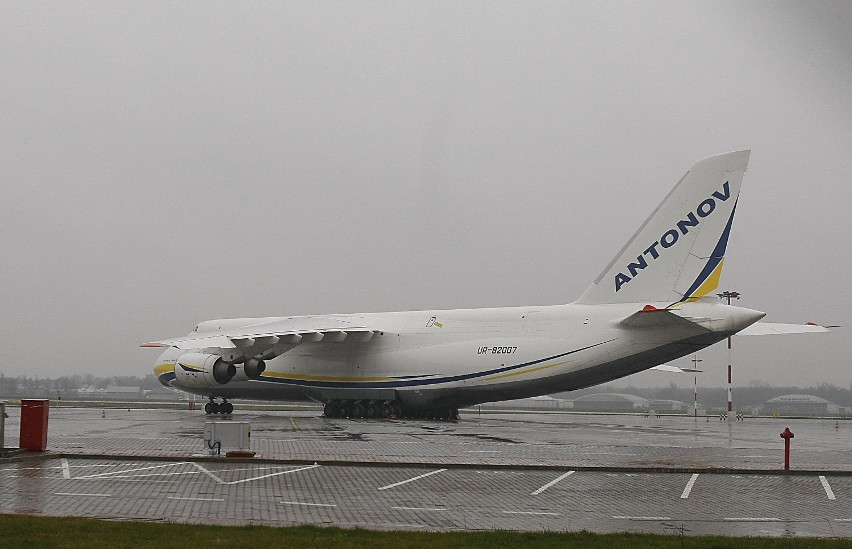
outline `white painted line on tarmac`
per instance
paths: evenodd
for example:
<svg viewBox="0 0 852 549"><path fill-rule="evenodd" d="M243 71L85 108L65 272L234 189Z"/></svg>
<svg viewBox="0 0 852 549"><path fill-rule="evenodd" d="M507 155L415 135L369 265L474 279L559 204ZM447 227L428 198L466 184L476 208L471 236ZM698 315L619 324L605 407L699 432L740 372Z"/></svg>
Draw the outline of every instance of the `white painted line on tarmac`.
<svg viewBox="0 0 852 549"><path fill-rule="evenodd" d="M680 497L682 499L687 499L689 496L696 480L700 474L693 474L687 484Z"/></svg>
<svg viewBox="0 0 852 549"><path fill-rule="evenodd" d="M223 498L208 498L186 497L180 497L168 496L167 499L175 500L192 501L204 501L219 502L223 502L226 500Z"/></svg>
<svg viewBox="0 0 852 549"><path fill-rule="evenodd" d="M399 510L422 511L447 511L447 508L430 508L408 507L402 507L392 506L391 509Z"/></svg>
<svg viewBox="0 0 852 549"><path fill-rule="evenodd" d="M836 500L836 497L831 488L825 476L818 476L826 493L829 500Z"/></svg>
<svg viewBox="0 0 852 549"><path fill-rule="evenodd" d="M782 519L775 517L726 517L721 520L727 521L744 522L778 522Z"/></svg>
<svg viewBox="0 0 852 549"><path fill-rule="evenodd" d="M194 462L190 462L193 466L206 475L211 478L216 482L220 484L224 484L226 482L213 473L199 464Z"/></svg>
<svg viewBox="0 0 852 549"><path fill-rule="evenodd" d="M612 516L613 519L631 520L640 521L651 521L672 520L671 517L657 516Z"/></svg>
<svg viewBox="0 0 852 549"><path fill-rule="evenodd" d="M427 473L402 481L392 484L378 488L381 491L396 487L401 485L421 479L435 474L443 472L448 469L444 468Z"/></svg>
<svg viewBox="0 0 852 549"><path fill-rule="evenodd" d="M271 477L283 475L316 468L321 466L317 464L312 465L299 468L263 475L256 477L229 482L223 483L229 485L230 485L253 481Z"/></svg>
<svg viewBox="0 0 852 549"><path fill-rule="evenodd" d="M58 492L54 495L62 496L85 497L112 497L111 494L95 493L74 493L62 492Z"/></svg>
<svg viewBox="0 0 852 549"><path fill-rule="evenodd" d="M525 511L514 511L504 510L503 513L506 514L532 515L558 516L560 514L553 512L547 512Z"/></svg>
<svg viewBox="0 0 852 549"><path fill-rule="evenodd" d="M320 467L318 464L272 473L250 478L227 482L199 464L194 462L190 463L202 472L210 477L218 483L224 485L232 485L254 481L266 478L288 474Z"/></svg>
<svg viewBox="0 0 852 549"><path fill-rule="evenodd" d="M61 461L63 477L65 479L71 479L69 463L67 459L62 457Z"/></svg>
<svg viewBox="0 0 852 549"><path fill-rule="evenodd" d="M842 519L834 519L835 521L842 522L852 522L852 519L846 518Z"/></svg>
<svg viewBox="0 0 852 549"><path fill-rule="evenodd" d="M576 471L572 470L565 473L548 483L531 493L531 495L538 495L559 482L565 478L575 473Z"/></svg>
<svg viewBox="0 0 852 549"><path fill-rule="evenodd" d="M312 503L302 502L284 501L280 501L279 504L294 505L302 506L319 507L337 507L337 504L328 504Z"/></svg>
<svg viewBox="0 0 852 549"><path fill-rule="evenodd" d="M160 465L145 467L135 468L124 470L107 472L75 477L76 480L98 478L107 478L114 477L117 475L127 476L127 473L131 473L139 471L143 471L163 468L186 464L188 462L177 462L175 463L171 463Z"/></svg>

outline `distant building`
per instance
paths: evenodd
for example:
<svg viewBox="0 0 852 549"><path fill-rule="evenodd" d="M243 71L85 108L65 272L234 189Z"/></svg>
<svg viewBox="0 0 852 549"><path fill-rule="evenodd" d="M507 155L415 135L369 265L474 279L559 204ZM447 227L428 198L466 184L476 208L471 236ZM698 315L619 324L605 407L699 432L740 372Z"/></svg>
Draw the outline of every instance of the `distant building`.
<svg viewBox="0 0 852 549"><path fill-rule="evenodd" d="M482 404L483 409L517 409L554 410L566 408L571 402L561 399L554 398L550 396L538 396L529 398L494 402Z"/></svg>
<svg viewBox="0 0 852 549"><path fill-rule="evenodd" d="M597 394L586 395L573 400L573 409L577 411L604 411L615 412L622 411L631 412L649 410L649 401L647 399L633 395L616 393L599 393Z"/></svg>
<svg viewBox="0 0 852 549"><path fill-rule="evenodd" d="M765 403L761 410L762 415L808 416L825 416L829 415L834 416L839 415L844 416L849 414L849 408L837 405L823 398L814 395L794 394L777 396L769 400Z"/></svg>
<svg viewBox="0 0 852 549"><path fill-rule="evenodd" d="M648 404L649 409L657 411L671 412L684 413L693 410L693 404L688 404L680 401L672 400L651 400Z"/></svg>

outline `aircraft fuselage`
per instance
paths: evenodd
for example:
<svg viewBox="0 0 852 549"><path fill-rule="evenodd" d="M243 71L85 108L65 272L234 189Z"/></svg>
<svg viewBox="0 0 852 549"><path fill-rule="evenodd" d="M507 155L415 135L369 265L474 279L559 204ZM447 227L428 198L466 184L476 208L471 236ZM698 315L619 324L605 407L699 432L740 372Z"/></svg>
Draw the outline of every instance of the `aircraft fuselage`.
<svg viewBox="0 0 852 549"><path fill-rule="evenodd" d="M182 385L174 373L185 350L170 348L162 354L155 369L162 383L188 392L221 398L282 399L308 399L325 402L335 399L397 401L407 408L446 407L454 408L485 402L520 398L577 389L626 376L691 353L722 340L763 317L764 313L717 303L698 302L681 304L673 313L687 320L680 323L649 321L629 328L621 322L647 304L577 305L330 315L343 322L370 326L374 333L368 341L302 342L266 362L266 369L257 379L234 380L218 386L197 387Z"/></svg>

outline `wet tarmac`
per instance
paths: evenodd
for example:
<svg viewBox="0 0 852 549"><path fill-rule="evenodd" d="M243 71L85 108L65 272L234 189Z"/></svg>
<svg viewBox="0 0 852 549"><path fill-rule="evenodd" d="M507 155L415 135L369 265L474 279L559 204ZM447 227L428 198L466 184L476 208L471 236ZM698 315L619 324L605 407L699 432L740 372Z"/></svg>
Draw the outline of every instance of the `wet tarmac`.
<svg viewBox="0 0 852 549"><path fill-rule="evenodd" d="M463 413L460 422L343 420L322 418L319 411L237 411L225 421L250 422L252 459L236 460L213 456L203 442L204 412L177 410L64 408L50 409L48 452L22 454L0 462L0 512L226 524L316 524L391 529L457 530L462 529L633 531L653 533L852 537L852 421L753 419L731 423L709 418L523 413ZM783 442L779 435L788 425L794 434L790 474L783 474ZM20 411L10 406L6 429L6 446L17 446Z"/></svg>

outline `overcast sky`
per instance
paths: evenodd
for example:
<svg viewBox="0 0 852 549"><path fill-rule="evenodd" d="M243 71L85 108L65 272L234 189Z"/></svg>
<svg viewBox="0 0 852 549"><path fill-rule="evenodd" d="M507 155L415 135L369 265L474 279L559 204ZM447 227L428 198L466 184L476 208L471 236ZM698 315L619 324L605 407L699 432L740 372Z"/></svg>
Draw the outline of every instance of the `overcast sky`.
<svg viewBox="0 0 852 549"><path fill-rule="evenodd" d="M830 335L735 339L735 383L852 385L852 293L849 282L852 251L852 2L817 2L133 2L0 2L0 372L8 376L147 375L158 352L136 348L140 342L187 334L198 321L211 318L566 303L576 299L690 166L707 155L752 148L721 283L744 294L741 305L769 312L766 321L844 324ZM727 360L724 344L703 352L700 385L724 386ZM667 384L670 379L649 371L629 381Z"/></svg>

